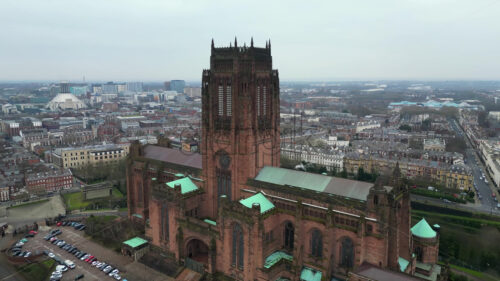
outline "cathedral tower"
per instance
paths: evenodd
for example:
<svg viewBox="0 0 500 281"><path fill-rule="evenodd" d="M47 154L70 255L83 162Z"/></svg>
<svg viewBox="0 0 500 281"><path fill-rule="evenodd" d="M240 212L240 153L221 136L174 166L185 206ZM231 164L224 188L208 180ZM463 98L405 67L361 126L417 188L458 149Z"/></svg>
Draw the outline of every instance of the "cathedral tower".
<svg viewBox="0 0 500 281"><path fill-rule="evenodd" d="M212 40L210 64L210 70L203 70L202 83L202 153L203 173L209 200L205 211L211 216L215 216L217 211L217 203L221 195L225 195L231 200L236 200L240 198L240 190L249 178L254 178L263 166L279 166L280 154L279 109L279 84L278 71L272 69L271 43L267 41L265 48L253 47L253 38L249 46L239 47L235 38L234 46L215 48Z"/></svg>

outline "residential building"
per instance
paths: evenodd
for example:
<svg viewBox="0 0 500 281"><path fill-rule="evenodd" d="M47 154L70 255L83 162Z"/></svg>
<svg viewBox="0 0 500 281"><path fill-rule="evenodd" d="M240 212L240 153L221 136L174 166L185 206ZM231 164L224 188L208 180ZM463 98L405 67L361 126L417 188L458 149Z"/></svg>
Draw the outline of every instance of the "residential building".
<svg viewBox="0 0 500 281"><path fill-rule="evenodd" d="M73 175L69 169L58 169L50 171L35 173L27 174L25 179L26 185L27 190L32 194L41 194L49 192L56 192L62 189L70 189L73 185Z"/></svg>
<svg viewBox="0 0 500 281"><path fill-rule="evenodd" d="M419 178L431 180L448 188L464 190L468 191L473 189L473 175L471 169L467 166L463 164L450 165L446 163L428 160L401 158L384 158L376 156L352 152L345 155L344 160L344 166L347 172L351 174L357 174L360 167L367 173L390 174L393 169L398 165L402 176L410 179Z"/></svg>
<svg viewBox="0 0 500 281"><path fill-rule="evenodd" d="M444 139L435 138L433 139L424 139L423 142L423 149L427 151L439 151L444 152L446 147L446 143Z"/></svg>
<svg viewBox="0 0 500 281"><path fill-rule="evenodd" d="M496 187L500 187L500 142L497 141L481 140L479 142L479 150L482 160L485 164L487 171L491 177Z"/></svg>
<svg viewBox="0 0 500 281"><path fill-rule="evenodd" d="M113 144L107 145L100 145L76 147L58 148L52 152L52 162L62 168L79 168L88 165L107 164L111 164L123 159L127 156L129 146L126 144L121 144L117 145Z"/></svg>

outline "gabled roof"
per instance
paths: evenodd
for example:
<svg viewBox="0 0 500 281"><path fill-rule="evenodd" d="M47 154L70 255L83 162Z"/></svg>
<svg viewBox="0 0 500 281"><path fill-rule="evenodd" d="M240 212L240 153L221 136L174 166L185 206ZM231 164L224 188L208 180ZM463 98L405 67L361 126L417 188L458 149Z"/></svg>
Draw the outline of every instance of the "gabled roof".
<svg viewBox="0 0 500 281"><path fill-rule="evenodd" d="M401 272L404 272L406 269L409 263L409 261L401 257L398 257L398 263L400 267Z"/></svg>
<svg viewBox="0 0 500 281"><path fill-rule="evenodd" d="M373 187L373 184L364 182L340 178L305 172L269 166L266 166L261 169L255 180L280 185L288 185L293 187L297 187L315 191L327 193L359 200L366 201L371 187Z"/></svg>
<svg viewBox="0 0 500 281"><path fill-rule="evenodd" d="M148 145L144 147L144 157L156 160L194 168L198 169L202 169L202 161L201 154L195 153L192 154L175 149L163 147L155 145Z"/></svg>
<svg viewBox="0 0 500 281"><path fill-rule="evenodd" d="M411 229L412 234L418 237L423 238L432 238L436 237L436 233L427 222L424 217L423 219L416 224Z"/></svg>
<svg viewBox="0 0 500 281"><path fill-rule="evenodd" d="M300 279L302 281L321 281L322 273L323 272L312 269L308 267L304 267L301 272Z"/></svg>
<svg viewBox="0 0 500 281"><path fill-rule="evenodd" d="M149 242L148 241L139 237L135 237L133 238L123 242L125 244L133 248L135 248L145 244Z"/></svg>
<svg viewBox="0 0 500 281"><path fill-rule="evenodd" d="M262 214L274 208L275 207L273 203L266 198L262 193L258 193L248 198L240 200L239 202L243 205L248 208L252 208L252 204L256 203L260 204L260 213Z"/></svg>
<svg viewBox="0 0 500 281"><path fill-rule="evenodd" d="M195 191L199 189L198 186L196 186L190 178L186 177L177 180L166 183L166 185L172 188L174 188L176 184L180 184L181 186L181 194L184 194Z"/></svg>
<svg viewBox="0 0 500 281"><path fill-rule="evenodd" d="M293 257L290 255L284 252L280 251L277 251L266 257L264 265L264 268L270 268L281 260L283 259L291 261L293 260Z"/></svg>

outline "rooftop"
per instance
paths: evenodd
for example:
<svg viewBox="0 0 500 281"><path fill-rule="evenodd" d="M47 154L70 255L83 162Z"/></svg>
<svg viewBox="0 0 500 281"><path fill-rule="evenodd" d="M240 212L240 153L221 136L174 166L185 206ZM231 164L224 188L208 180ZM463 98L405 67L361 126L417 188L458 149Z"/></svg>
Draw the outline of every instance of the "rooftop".
<svg viewBox="0 0 500 281"><path fill-rule="evenodd" d="M198 186L196 186L190 178L186 177L184 178L183 178L166 183L166 185L172 188L174 188L178 183L181 187L181 194L187 194L187 193L195 191L199 189Z"/></svg>
<svg viewBox="0 0 500 281"><path fill-rule="evenodd" d="M148 243L148 241L139 237L135 237L133 238L123 242L125 244L133 248L135 248L143 245Z"/></svg>
<svg viewBox="0 0 500 281"><path fill-rule="evenodd" d="M432 238L436 237L436 233L427 222L424 217L423 219L419 221L416 225L414 225L411 229L412 234L418 237L423 238Z"/></svg>
<svg viewBox="0 0 500 281"><path fill-rule="evenodd" d="M274 208L275 207L273 203L266 198L262 193L258 193L248 198L240 200L239 202L243 205L248 208L252 208L253 204L259 204L260 206L260 213L262 214Z"/></svg>
<svg viewBox="0 0 500 281"><path fill-rule="evenodd" d="M358 181L341 178L327 176L288 169L266 166L260 172L254 180L280 185L284 185L337 195L340 196L359 200L366 201L370 190L373 185L372 183Z"/></svg>
<svg viewBox="0 0 500 281"><path fill-rule="evenodd" d="M168 148L154 145L147 145L144 149L144 157L164 162L168 162L184 166L200 169L202 168L202 161L201 154L195 153L191 154L177 149Z"/></svg>

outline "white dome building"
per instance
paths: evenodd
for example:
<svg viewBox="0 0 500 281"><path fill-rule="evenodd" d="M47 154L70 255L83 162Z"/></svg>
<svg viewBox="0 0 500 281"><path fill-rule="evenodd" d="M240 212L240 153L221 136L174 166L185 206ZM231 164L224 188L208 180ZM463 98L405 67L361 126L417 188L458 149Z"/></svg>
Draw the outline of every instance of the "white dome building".
<svg viewBox="0 0 500 281"><path fill-rule="evenodd" d="M70 93L60 93L49 102L46 107L47 108L54 111L55 110L76 110L81 109L86 107L85 103L80 100L72 94Z"/></svg>

